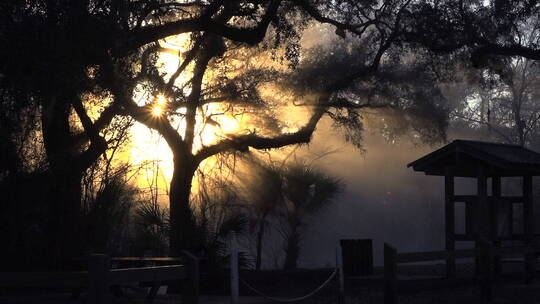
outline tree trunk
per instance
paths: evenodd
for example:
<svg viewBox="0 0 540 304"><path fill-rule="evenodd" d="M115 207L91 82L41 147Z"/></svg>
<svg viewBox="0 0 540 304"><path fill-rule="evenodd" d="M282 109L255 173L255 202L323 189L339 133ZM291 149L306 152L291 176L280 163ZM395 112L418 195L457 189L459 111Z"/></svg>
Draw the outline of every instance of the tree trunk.
<svg viewBox="0 0 540 304"><path fill-rule="evenodd" d="M81 183L82 173L78 172L71 172L64 174L55 176L51 186L48 199L50 203L50 224L52 240L51 241L51 250L53 266L58 267L62 267L71 261L71 259L79 257L83 254L84 248L81 222Z"/></svg>
<svg viewBox="0 0 540 304"><path fill-rule="evenodd" d="M181 256L181 250L187 250L196 253L199 244L197 236L196 224L193 212L190 205L190 198L192 182L197 166L195 162L188 157L180 157L174 156L174 171L170 186L170 202L169 206L170 210L169 255L175 257Z"/></svg>
<svg viewBox="0 0 540 304"><path fill-rule="evenodd" d="M297 264L300 252L300 237L297 225L293 225L286 241L287 241L285 249L285 255L286 253L284 264L284 270L292 270L297 268Z"/></svg>
<svg viewBox="0 0 540 304"><path fill-rule="evenodd" d="M72 139L69 122L70 105L64 100L59 100L53 97L43 105L42 116L42 122L43 136L51 177L48 181L49 189L43 197L48 206L49 222L47 232L49 244L49 259L52 267L59 267L72 258L82 255L82 241L80 233L81 199L81 181L84 168L78 167L74 160L74 155L78 152Z"/></svg>
<svg viewBox="0 0 540 304"><path fill-rule="evenodd" d="M256 259L256 265L255 269L258 270L262 269L261 268L262 260L262 245L264 233L266 222L267 213L264 213L259 224L259 229L257 234L257 238Z"/></svg>

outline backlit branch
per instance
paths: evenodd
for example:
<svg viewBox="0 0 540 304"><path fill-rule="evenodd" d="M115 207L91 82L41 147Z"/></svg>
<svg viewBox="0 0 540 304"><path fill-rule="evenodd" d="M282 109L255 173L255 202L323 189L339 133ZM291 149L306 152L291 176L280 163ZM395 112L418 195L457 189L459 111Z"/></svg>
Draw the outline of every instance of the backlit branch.
<svg viewBox="0 0 540 304"><path fill-rule="evenodd" d="M379 22L378 20L374 19L370 19L365 22L358 24L351 24L340 22L334 19L327 17L323 16L319 10L308 3L308 1L303 0L299 0L294 3L300 7L314 19L321 23L325 23L330 24L334 26L342 32L338 32L343 37L345 29L346 30L356 34L360 36L366 31L368 27L375 24Z"/></svg>
<svg viewBox="0 0 540 304"><path fill-rule="evenodd" d="M324 114L327 108L322 106L316 108L309 121L301 128L297 132L287 133L272 137L266 137L255 134L237 135L232 135L227 139L225 139L213 145L202 148L195 156L196 161L200 162L209 157L223 152L236 150L237 151L245 151L250 148L261 149L273 149L295 144L309 143L312 135L315 130L317 124ZM330 97L329 93L319 100L326 102Z"/></svg>
<svg viewBox="0 0 540 304"><path fill-rule="evenodd" d="M494 44L490 43L485 43L480 47L476 48L471 54L472 60L475 65L479 65L482 59L486 56L492 55L501 56L518 56L526 58L533 60L540 60L540 49L531 48L516 44L503 46L503 45Z"/></svg>
<svg viewBox="0 0 540 304"><path fill-rule="evenodd" d="M281 0L271 0L261 20L255 27L249 28L239 28L227 25L223 23L217 22L210 17L220 8L216 5L208 8L209 12L204 13L200 17L180 20L159 25L142 27L132 30L126 34L125 44L121 44L118 50L121 55L144 45L167 37L184 33L199 31L203 31L219 35L234 41L247 43L253 45L262 41L271 22L274 18L281 3Z"/></svg>

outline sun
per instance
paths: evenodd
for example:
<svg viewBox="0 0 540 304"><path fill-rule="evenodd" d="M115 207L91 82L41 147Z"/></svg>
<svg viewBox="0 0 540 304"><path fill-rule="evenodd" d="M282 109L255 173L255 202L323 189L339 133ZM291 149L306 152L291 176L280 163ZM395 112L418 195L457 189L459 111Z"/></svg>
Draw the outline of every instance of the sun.
<svg viewBox="0 0 540 304"><path fill-rule="evenodd" d="M167 189L174 170L172 152L164 139L158 133L147 128L139 123L135 123L130 132L132 140L129 159L133 164L159 163L157 171L145 170L137 178L137 182L142 189L152 187L151 182L158 183L159 189ZM197 110L197 123L195 127L196 138L193 143L193 154L203 147L215 143L230 134L238 132L241 119L235 118L220 114L224 112L224 108L214 104L209 104ZM170 110L169 105L173 101L162 93L150 93L141 86L134 98L138 105L148 107L150 117L154 119L165 119L182 135L185 131L186 125L183 116L186 112L184 108ZM158 68L167 82L175 72L181 62L182 54L188 50L189 35L180 35L160 42L161 47L168 51L161 52L157 60ZM188 68L185 73L176 79L175 85L181 86L192 78L191 72ZM205 165L211 164L213 160L206 160Z"/></svg>
<svg viewBox="0 0 540 304"><path fill-rule="evenodd" d="M157 105L153 107L151 112L154 117L158 117L162 116L163 112L163 110L162 106L158 105Z"/></svg>

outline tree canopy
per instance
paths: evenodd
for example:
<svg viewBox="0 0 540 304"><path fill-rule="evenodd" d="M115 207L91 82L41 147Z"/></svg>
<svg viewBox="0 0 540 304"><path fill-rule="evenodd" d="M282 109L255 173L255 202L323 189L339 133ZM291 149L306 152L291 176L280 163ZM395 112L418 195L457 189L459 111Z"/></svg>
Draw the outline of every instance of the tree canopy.
<svg viewBox="0 0 540 304"><path fill-rule="evenodd" d="M81 180L84 174L116 141L107 130L118 129L118 117L129 117L160 133L174 154L174 172L170 187L170 232L171 254L178 254L180 249L197 247L190 201L192 179L201 162L217 154L272 149L309 142L320 120L327 115L342 129L346 139L360 147L364 109L373 109L396 114L395 126L383 125L388 130L413 130L422 141L444 139L450 109L439 85L441 80L454 78L452 66L457 62L476 68L490 68L498 73L516 57L539 60L540 52L536 40L525 39L536 25L539 6L535 1L509 1L346 0L334 1L312 0L156 0L148 1L126 0L6 0L0 4L0 80L2 114L0 177L2 181L21 179L20 172L39 172L41 180L50 186L43 190L50 218L44 226L58 259L80 254L83 244L76 245L81 199ZM306 30L319 25L324 33L335 32L313 48L302 46ZM302 109L304 119L294 124L278 112ZM160 66L163 54L172 55L178 63L169 72ZM183 47L169 47L166 42L183 37ZM236 128L225 130L226 120L240 122ZM203 139L207 129L212 130L213 140ZM12 204L24 203L24 199L13 196Z"/></svg>

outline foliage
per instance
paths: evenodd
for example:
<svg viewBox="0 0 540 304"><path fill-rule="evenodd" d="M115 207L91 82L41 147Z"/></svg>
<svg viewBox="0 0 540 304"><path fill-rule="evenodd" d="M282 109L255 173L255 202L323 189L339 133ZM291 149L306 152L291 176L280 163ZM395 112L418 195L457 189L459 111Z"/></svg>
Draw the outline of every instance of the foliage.
<svg viewBox="0 0 540 304"><path fill-rule="evenodd" d="M245 233L247 228L247 220L243 200L239 195L236 186L224 176L214 174L210 175L199 172L199 190L193 200L195 206L199 239L200 244L198 255L208 258L208 264L210 268L220 269L229 265L228 246L228 242L233 234L239 236ZM244 265L248 263L245 256L241 260Z"/></svg>
<svg viewBox="0 0 540 304"><path fill-rule="evenodd" d="M174 152L175 170L170 189L170 252L176 256L181 248L196 248L198 228L190 200L193 179L201 162L217 155L254 149L262 150L309 143L319 121L327 115L344 131L345 139L360 147L366 109L377 109L386 119L379 124L385 136L391 140L404 129L414 132L419 140L431 142L444 137L449 108L436 83L448 75L437 75L442 69L429 67L435 62L421 52L449 56L478 68L490 69L500 76L515 55L535 61L540 59L538 44L525 39L539 11L536 1L426 1L394 0L374 1L338 0L191 1L131 1L7 0L0 3L0 72L0 140L0 181L9 185L15 180L23 182L43 178L49 190L41 192L48 208L44 234L61 261L81 253L78 235L84 194L81 187L85 175L107 151L116 145L107 135L107 126L119 131L122 127L114 123L114 116L128 116L159 132ZM181 33L190 37L187 50L176 53L180 63L170 76L157 67L159 55L166 51L162 40ZM327 42L335 48L306 51L301 47L304 30L315 24L327 26L338 38ZM221 117L249 117L247 125L229 133L219 132L214 143L196 139L207 127L223 131ZM281 105L304 105L306 121L295 125L277 114ZM523 134L522 120L536 121L536 110L529 116L508 122L509 111L496 112L499 122ZM150 113L159 94L168 100L161 117L152 117ZM89 115L93 106L101 108L97 116ZM27 206L30 202L14 200L10 204ZM105 186L88 192L105 194ZM521 145L531 140L518 133ZM182 131L176 127L180 124L186 125ZM536 133L531 126L528 136ZM142 95L143 103L134 101ZM28 179L27 172L37 173Z"/></svg>
<svg viewBox="0 0 540 304"><path fill-rule="evenodd" d="M132 251L137 255L141 256L145 255L156 256L165 256L168 251L168 240L169 218L169 213L167 209L160 206L158 202L151 200L140 200L134 211L133 218L133 234Z"/></svg>
<svg viewBox="0 0 540 304"><path fill-rule="evenodd" d="M130 236L130 214L136 203L137 189L129 185L120 177L113 177L105 183L102 189L99 190L95 197L86 207L84 211L84 218L86 225L85 237L86 252L106 252L111 255L117 255L127 254L129 249L128 247Z"/></svg>
<svg viewBox="0 0 540 304"><path fill-rule="evenodd" d="M282 215L284 223L280 230L284 238L284 248L285 254L284 269L293 269L297 267L297 263L301 252L301 245L303 230L307 224L308 217L318 214L327 208L334 202L337 195L343 191L343 185L339 180L326 174L318 169L300 163L287 165L283 172L283 191L285 205L282 209Z"/></svg>

